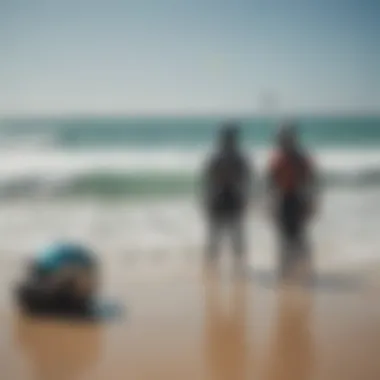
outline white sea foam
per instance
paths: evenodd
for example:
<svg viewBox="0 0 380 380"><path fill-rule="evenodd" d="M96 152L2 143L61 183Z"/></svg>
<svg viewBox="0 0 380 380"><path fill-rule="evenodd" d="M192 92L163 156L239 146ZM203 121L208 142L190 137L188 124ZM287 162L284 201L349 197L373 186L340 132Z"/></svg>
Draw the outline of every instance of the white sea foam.
<svg viewBox="0 0 380 380"><path fill-rule="evenodd" d="M173 260L183 264L189 258L195 260L203 253L206 228L196 201L192 199L177 200L104 203L95 201L75 202L61 202L42 200L38 202L5 203L0 206L2 218L0 225L1 240L0 245L3 261L30 255L43 245L51 241L65 239L78 241L93 247L103 259L113 258L122 265L140 267L148 263L159 266L172 265ZM324 196L320 215L317 219L313 233L314 249L317 266L322 268L354 266L358 263L380 258L378 248L380 241L378 230L380 219L380 197L376 191L365 190L359 191L345 190L347 191L331 191ZM276 243L272 225L262 209L258 206L252 210L247 226L250 260L255 267L266 267L273 266L276 260Z"/></svg>
<svg viewBox="0 0 380 380"><path fill-rule="evenodd" d="M30 178L35 177L49 179L67 179L91 172L109 172L123 174L153 173L160 174L190 174L197 173L208 155L205 151L170 149L154 150L148 149L144 150L132 149L121 151L91 150L71 151L43 149L39 150L15 150L4 150L0 152L0 182L23 177ZM380 151L376 149L368 150L338 149L334 150L320 150L315 153L315 160L322 173L330 175L354 177L363 174L371 174L375 177L380 168ZM262 149L251 153L252 160L260 173L264 170L268 157L268 150Z"/></svg>
<svg viewBox="0 0 380 380"><path fill-rule="evenodd" d="M126 198L118 203L107 203L94 199L86 201L73 200L67 201L40 199L33 201L26 197L17 202L3 201L0 205L1 218L0 223L0 248L3 260L32 254L41 245L56 239L69 239L82 241L94 247L102 255L115 257L126 265L138 266L148 262L162 265L176 257L182 261L186 257L197 257L203 252L205 228L195 199L189 198L138 201ZM25 178L41 178L45 183L57 180L67 182L92 171L112 171L123 175L143 172L161 174L169 173L182 175L198 172L206 155L205 150L155 150L101 151L24 150L4 150L0 152L0 183ZM358 261L372 260L380 257L378 250L380 243L378 228L380 221L380 198L378 188L356 189L347 187L328 191L322 198L322 212L316 225L314 237L317 262L319 266L356 265ZM380 167L380 152L376 150L321 150L316 152L316 160L322 172L354 178L362 173L376 174ZM275 242L270 223L261 210L257 210L252 213L248 228L250 236L250 259L255 266L272 266L275 261ZM263 171L268 155L268 150L259 150L252 153L259 172Z"/></svg>

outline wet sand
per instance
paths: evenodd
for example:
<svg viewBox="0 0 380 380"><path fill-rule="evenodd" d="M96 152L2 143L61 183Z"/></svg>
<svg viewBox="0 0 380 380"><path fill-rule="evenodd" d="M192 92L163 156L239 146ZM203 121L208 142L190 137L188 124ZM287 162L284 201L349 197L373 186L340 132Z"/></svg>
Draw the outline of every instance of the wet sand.
<svg viewBox="0 0 380 380"><path fill-rule="evenodd" d="M19 316L11 306L10 299L5 298L6 280L2 280L2 299L0 319L0 380L63 380L68 379L151 380L226 380L251 379L274 380L351 380L357 379L380 380L380 314L379 289L372 286L339 286L338 282L308 290L293 287L281 289L250 280L243 282L229 279L215 280L187 273L179 273L175 276L147 276L139 282L113 276L113 281L108 284L109 291L118 287L117 298L126 305L126 313L121 319L107 322L102 325L38 321Z"/></svg>

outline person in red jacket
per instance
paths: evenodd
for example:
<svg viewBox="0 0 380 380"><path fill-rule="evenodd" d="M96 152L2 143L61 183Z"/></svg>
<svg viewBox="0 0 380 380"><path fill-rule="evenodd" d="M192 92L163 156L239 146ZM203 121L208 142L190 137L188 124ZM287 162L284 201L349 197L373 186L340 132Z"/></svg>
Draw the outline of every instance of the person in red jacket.
<svg viewBox="0 0 380 380"><path fill-rule="evenodd" d="M288 279L295 265L301 260L308 265L309 272L311 268L311 258L310 248L307 239L307 226L315 211L316 195L316 174L314 164L311 158L300 144L295 124L287 124L282 127L278 135L278 145L270 159L268 171L268 187L275 224L280 236L280 278Z"/></svg>

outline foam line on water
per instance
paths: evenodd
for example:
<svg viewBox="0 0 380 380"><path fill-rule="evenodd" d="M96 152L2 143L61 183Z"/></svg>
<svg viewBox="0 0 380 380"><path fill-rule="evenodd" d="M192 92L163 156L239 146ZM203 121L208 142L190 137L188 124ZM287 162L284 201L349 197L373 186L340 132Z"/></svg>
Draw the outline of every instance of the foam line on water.
<svg viewBox="0 0 380 380"><path fill-rule="evenodd" d="M95 150L66 151L61 149L42 149L38 151L26 151L22 153L11 150L0 151L0 196L29 196L34 194L65 195L71 196L89 194L100 196L123 195L127 196L157 194L183 194L192 193L203 164L209 155L205 149L180 150L173 147L172 149L134 149L113 151ZM315 151L315 159L324 184L332 186L359 186L380 185L380 154L379 150L326 149ZM250 152L259 180L262 176L268 159L269 149L260 149Z"/></svg>

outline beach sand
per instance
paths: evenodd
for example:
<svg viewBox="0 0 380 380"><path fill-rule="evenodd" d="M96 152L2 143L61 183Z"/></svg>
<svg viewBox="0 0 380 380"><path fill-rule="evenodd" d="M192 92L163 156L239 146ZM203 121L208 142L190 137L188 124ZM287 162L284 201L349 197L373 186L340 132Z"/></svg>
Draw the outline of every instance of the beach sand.
<svg viewBox="0 0 380 380"><path fill-rule="evenodd" d="M235 281L228 277L218 280L206 279L195 270L184 269L161 274L129 277L111 266L105 270L105 294L112 295L125 305L125 313L120 319L106 322L101 325L30 320L19 315L12 306L9 291L15 273L2 266L1 270L0 357L0 380L62 380L66 379L143 380L147 379L158 380L237 380L241 379L284 380L376 380L380 379L380 318L379 287L371 281L361 282L332 280L334 276L327 277L311 290L297 288L277 289L273 283L251 279L244 282ZM363 269L354 275L362 280L377 278Z"/></svg>

